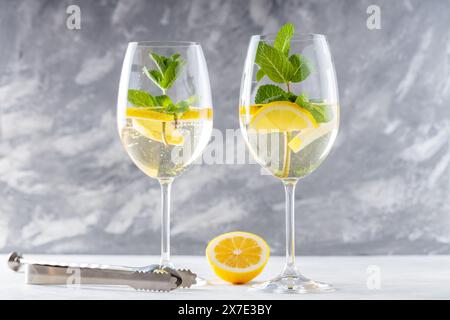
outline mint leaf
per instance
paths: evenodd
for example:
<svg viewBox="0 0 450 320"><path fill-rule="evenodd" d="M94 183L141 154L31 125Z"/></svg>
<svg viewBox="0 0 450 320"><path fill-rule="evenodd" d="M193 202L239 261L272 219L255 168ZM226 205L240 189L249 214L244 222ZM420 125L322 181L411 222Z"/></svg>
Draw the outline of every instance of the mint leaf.
<svg viewBox="0 0 450 320"><path fill-rule="evenodd" d="M188 106L191 106L197 102L197 96L193 95L192 97L191 95L188 99L184 100L178 102L177 104L184 104Z"/></svg>
<svg viewBox="0 0 450 320"><path fill-rule="evenodd" d="M184 112L185 111L187 111L190 105L190 103L186 100L182 100L184 101L179 101L176 105L176 107Z"/></svg>
<svg viewBox="0 0 450 320"><path fill-rule="evenodd" d="M284 91L283 89L275 85L264 85L259 87L255 97L255 104L264 104L276 101L285 101L296 102L297 97L294 93Z"/></svg>
<svg viewBox="0 0 450 320"><path fill-rule="evenodd" d="M302 94L298 96L297 97L295 101L295 103L302 107L304 107L304 105L308 105L309 104L309 100L306 94Z"/></svg>
<svg viewBox="0 0 450 320"><path fill-rule="evenodd" d="M171 58L173 61L178 61L182 60L180 58L181 55L178 53L176 53L172 55Z"/></svg>
<svg viewBox="0 0 450 320"><path fill-rule="evenodd" d="M296 100L295 101L296 104L310 112L313 117L316 121L318 123L322 123L331 121L333 116L332 112L330 107L326 105L321 105L315 104L310 102L306 96L307 95L301 94L303 95L298 96Z"/></svg>
<svg viewBox="0 0 450 320"><path fill-rule="evenodd" d="M128 89L128 101L132 104L137 107L153 107L157 105L157 103L154 97L145 91L139 90L130 89L129 91Z"/></svg>
<svg viewBox="0 0 450 320"><path fill-rule="evenodd" d="M162 107L163 108L159 111L162 112L172 114L181 114L189 110L189 107L197 100L196 96L192 96L185 100L182 100L176 103L173 103L171 99L166 95L159 95L161 96L156 96L154 97L158 106Z"/></svg>
<svg viewBox="0 0 450 320"><path fill-rule="evenodd" d="M328 122L332 120L334 115L333 112L331 105L323 104L314 104L316 103L312 104L315 106L316 110L321 110L322 115L323 117L322 122Z"/></svg>
<svg viewBox="0 0 450 320"><path fill-rule="evenodd" d="M167 107L174 103L172 101L167 95L162 95L158 96L155 96L156 105L162 107Z"/></svg>
<svg viewBox="0 0 450 320"><path fill-rule="evenodd" d="M159 55L155 53L151 52L150 55L151 59L154 61L158 68L161 73L162 73L166 70L167 66L167 62L168 58Z"/></svg>
<svg viewBox="0 0 450 320"><path fill-rule="evenodd" d="M130 102L136 106L151 107L162 113L179 114L187 111L196 98L195 96L191 97L186 100L184 100L174 103L166 93L166 92L175 82L179 74L181 67L186 63L181 59L181 55L177 53L167 57L150 52L149 56L156 65L156 69L150 69L145 66L143 68L143 72L155 85L161 89L163 94L158 96L153 96L144 91L136 90L130 90L129 97Z"/></svg>
<svg viewBox="0 0 450 320"><path fill-rule="evenodd" d="M259 82L265 75L265 74L263 69L259 69L256 74L256 81Z"/></svg>
<svg viewBox="0 0 450 320"><path fill-rule="evenodd" d="M297 98L298 97L294 94L290 92L286 94L288 95L287 96L288 100L295 103L295 102Z"/></svg>
<svg viewBox="0 0 450 320"><path fill-rule="evenodd" d="M146 67L144 65L143 70L144 74L156 85L161 89L160 82L161 81L163 76L160 71L156 70L150 70Z"/></svg>
<svg viewBox="0 0 450 320"><path fill-rule="evenodd" d="M186 100L182 100L184 101L181 101L176 104L172 104L172 105L168 107L167 111L170 113L180 114L185 112L189 110L189 104Z"/></svg>
<svg viewBox="0 0 450 320"><path fill-rule="evenodd" d="M188 99L177 102L175 105L173 105L171 109L172 109L174 113L183 113L189 110L189 107L193 105L197 100L197 98L196 96L192 96L188 98Z"/></svg>
<svg viewBox="0 0 450 320"><path fill-rule="evenodd" d="M293 68L287 57L283 53L276 49L262 42L260 42L257 49L255 61L269 78L271 80L277 83L285 83L289 82L292 76L293 72Z"/></svg>
<svg viewBox="0 0 450 320"><path fill-rule="evenodd" d="M288 56L290 48L290 42L294 34L295 28L295 26L291 23L286 23L285 25L280 28L277 34L276 38L274 42L274 48L280 51L286 56Z"/></svg>
<svg viewBox="0 0 450 320"><path fill-rule="evenodd" d="M269 98L280 97L287 98L287 94L284 90L279 87L275 85L263 85L259 87L255 97L255 103L259 104L263 104L268 103Z"/></svg>
<svg viewBox="0 0 450 320"><path fill-rule="evenodd" d="M157 54L151 51L150 58L156 63L157 69L151 70L144 66L143 69L144 74L153 82L165 93L173 84L178 76L180 67L186 63L180 58L180 54L176 53L169 57L165 57Z"/></svg>
<svg viewBox="0 0 450 320"><path fill-rule="evenodd" d="M277 95L266 99L264 103L269 103L277 101L290 101L287 95L283 94L284 95Z"/></svg>
<svg viewBox="0 0 450 320"><path fill-rule="evenodd" d="M163 76L159 84L162 89L166 89L170 88L176 79L177 75L178 62L174 61L175 62L170 62L169 66L167 68L164 72Z"/></svg>
<svg viewBox="0 0 450 320"><path fill-rule="evenodd" d="M300 82L304 80L308 77L311 72L312 68L312 66L308 59L302 55L298 54L294 54L289 57L289 60L293 68L293 72L291 80L293 82Z"/></svg>

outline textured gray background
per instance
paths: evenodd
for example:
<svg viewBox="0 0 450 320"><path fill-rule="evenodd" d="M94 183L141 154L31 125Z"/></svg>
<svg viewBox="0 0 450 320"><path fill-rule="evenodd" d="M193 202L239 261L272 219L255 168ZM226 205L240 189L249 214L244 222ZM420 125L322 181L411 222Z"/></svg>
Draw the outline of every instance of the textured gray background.
<svg viewBox="0 0 450 320"><path fill-rule="evenodd" d="M319 169L300 183L297 189L297 254L353 254L450 253L450 103L450 1L316 1L134 1L2 1L0 6L0 251L108 253L159 253L159 188L157 182L148 178L133 165L121 146L116 130L115 104L122 61L128 41L140 40L192 40L201 42L208 62L214 98L216 129L238 128L237 109L240 78L250 35L273 32L286 21L294 22L300 31L327 34L335 60L340 90L342 122L337 142L329 157ZM173 202L173 253L202 254L208 240L219 233L239 229L258 233L267 239L275 254L284 254L284 196L281 184L275 178L260 175L258 165L195 166L175 182ZM81 6L81 31L72 31L65 28L66 7L74 3ZM381 6L382 30L368 30L366 9L371 3Z"/></svg>

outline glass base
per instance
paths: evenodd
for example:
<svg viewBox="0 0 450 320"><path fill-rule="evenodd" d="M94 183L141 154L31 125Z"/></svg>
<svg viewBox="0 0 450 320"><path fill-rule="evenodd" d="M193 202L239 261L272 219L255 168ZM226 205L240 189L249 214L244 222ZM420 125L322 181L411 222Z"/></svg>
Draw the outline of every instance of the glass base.
<svg viewBox="0 0 450 320"><path fill-rule="evenodd" d="M326 293L335 291L334 287L329 284L312 280L305 277L300 274L290 275L285 275L283 274L271 280L262 283L256 284L251 287L251 290L272 293L298 294L305 293Z"/></svg>

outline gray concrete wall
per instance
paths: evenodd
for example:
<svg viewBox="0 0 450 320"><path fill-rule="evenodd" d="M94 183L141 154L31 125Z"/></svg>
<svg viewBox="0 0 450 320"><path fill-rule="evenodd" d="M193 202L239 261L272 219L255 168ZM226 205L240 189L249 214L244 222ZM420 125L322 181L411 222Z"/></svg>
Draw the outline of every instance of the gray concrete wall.
<svg viewBox="0 0 450 320"><path fill-rule="evenodd" d="M0 7L0 251L19 249L26 252L103 253L159 253L159 188L157 182L148 178L133 165L120 144L115 121L115 106L122 61L128 41L141 40L194 40L202 43L209 68L214 100L216 129L238 128L237 110L240 80L249 38L252 34L275 32L285 21L294 22L299 31L327 34L336 65L341 101L341 129L333 150L323 165L298 185L296 196L298 254L411 254L450 253L450 148L450 54L450 1L380 1L327 1L323 0L287 1L76 1L81 9L81 30L67 30L65 9L72 1L2 1ZM205 165L194 167L178 179L173 186L173 253L178 254L202 254L208 240L220 233L239 229L257 233L267 239L275 254L284 254L284 196L281 183L270 176L262 176L257 165ZM372 4L381 7L381 30L368 30L366 8Z"/></svg>

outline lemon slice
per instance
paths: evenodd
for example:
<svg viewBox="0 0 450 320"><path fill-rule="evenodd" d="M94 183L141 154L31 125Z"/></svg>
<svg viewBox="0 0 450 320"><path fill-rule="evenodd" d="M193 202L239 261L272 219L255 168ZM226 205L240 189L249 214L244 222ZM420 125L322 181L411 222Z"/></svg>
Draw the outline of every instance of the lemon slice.
<svg viewBox="0 0 450 320"><path fill-rule="evenodd" d="M245 116L248 112L248 115L253 116L257 111L263 107L263 105L251 105L248 107L240 107L239 110L241 116Z"/></svg>
<svg viewBox="0 0 450 320"><path fill-rule="evenodd" d="M133 124L133 128L137 131L142 135L148 138L165 144L174 145L182 145L184 142L184 136L180 132L175 126L173 122L167 122L135 118L132 120Z"/></svg>
<svg viewBox="0 0 450 320"><path fill-rule="evenodd" d="M182 114L179 119L182 121L185 120L185 121L190 120L212 120L213 115L213 111L212 108L193 108L191 107L190 109Z"/></svg>
<svg viewBox="0 0 450 320"><path fill-rule="evenodd" d="M126 116L132 119L134 129L144 136L155 141L161 142L165 144L174 145L182 145L184 142L184 137L176 127L174 123L175 119L174 115L141 108L128 107L126 111ZM177 120L179 122L201 120L212 120L212 108L190 108L188 111L182 114Z"/></svg>
<svg viewBox="0 0 450 320"><path fill-rule="evenodd" d="M127 108L126 111L126 117L147 119L159 121L171 121L175 120L173 115L142 108Z"/></svg>
<svg viewBox="0 0 450 320"><path fill-rule="evenodd" d="M263 107L259 108L251 119L249 125L250 128L258 131L261 130L285 132L297 131L309 128L315 128L318 126L312 115L306 110L291 102L285 101L278 101L263 105Z"/></svg>
<svg viewBox="0 0 450 320"><path fill-rule="evenodd" d="M126 117L149 119L159 121L174 121L175 119L174 115L150 110L151 109L129 107L126 111ZM190 109L182 114L177 120L183 121L202 120L211 120L213 115L212 108L196 108L190 107Z"/></svg>
<svg viewBox="0 0 450 320"><path fill-rule="evenodd" d="M292 139L290 141L288 144L289 148L296 153L303 149L311 143L317 139L327 134L334 129L335 126L333 122L328 122L330 123L322 124L317 128L311 128L303 130Z"/></svg>
<svg viewBox="0 0 450 320"><path fill-rule="evenodd" d="M210 241L206 249L206 254L209 262L217 276L226 281L236 284L240 284L245 283L251 280L261 273L267 262L270 254L270 249L266 242L260 237L254 234L245 232L229 232L221 235Z"/></svg>

